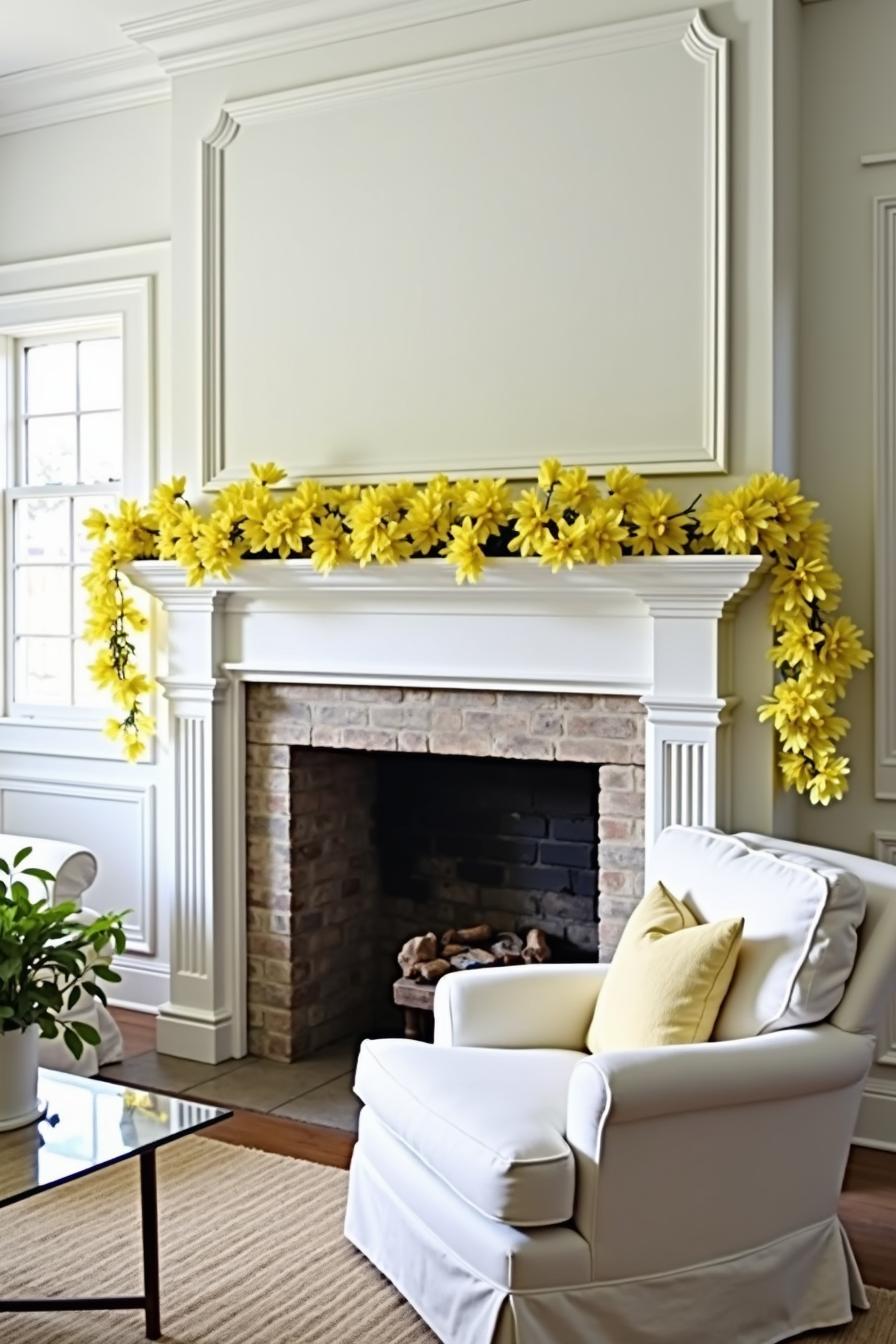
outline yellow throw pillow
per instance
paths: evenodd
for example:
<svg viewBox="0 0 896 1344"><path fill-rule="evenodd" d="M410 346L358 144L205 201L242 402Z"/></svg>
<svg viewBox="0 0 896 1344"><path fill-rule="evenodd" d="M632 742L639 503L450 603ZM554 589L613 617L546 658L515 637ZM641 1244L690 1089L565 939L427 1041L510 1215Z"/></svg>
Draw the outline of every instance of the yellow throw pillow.
<svg viewBox="0 0 896 1344"><path fill-rule="evenodd" d="M701 925L687 907L658 884L637 906L626 926L599 995L587 1039L588 1049L594 1053L666 1045L708 1041L735 970L743 929L743 919L728 919Z"/></svg>

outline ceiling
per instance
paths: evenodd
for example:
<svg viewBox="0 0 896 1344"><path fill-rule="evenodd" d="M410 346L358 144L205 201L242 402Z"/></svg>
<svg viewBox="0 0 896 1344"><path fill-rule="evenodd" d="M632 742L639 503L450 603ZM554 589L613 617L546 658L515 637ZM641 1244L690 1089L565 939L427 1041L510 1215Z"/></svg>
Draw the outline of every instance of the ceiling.
<svg viewBox="0 0 896 1344"><path fill-rule="evenodd" d="M177 0L28 0L27 4L14 0L0 0L3 34L0 46L0 77L52 64L116 50L125 52L134 50L134 44L121 33L120 25L125 22L167 13L177 7Z"/></svg>

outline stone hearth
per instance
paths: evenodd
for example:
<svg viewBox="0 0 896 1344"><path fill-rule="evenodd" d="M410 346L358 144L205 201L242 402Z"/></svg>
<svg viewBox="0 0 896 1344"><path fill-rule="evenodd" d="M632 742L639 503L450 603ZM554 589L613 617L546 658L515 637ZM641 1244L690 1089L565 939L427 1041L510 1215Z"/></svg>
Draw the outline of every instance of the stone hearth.
<svg viewBox="0 0 896 1344"><path fill-rule="evenodd" d="M246 717L247 880L249 1048L270 1059L292 1059L342 1036L386 1026L395 952L406 937L428 928L463 927L484 918L498 928L520 930L537 925L549 933L555 956L565 959L611 955L642 884L644 832L644 709L635 697L417 688L262 684L248 687Z"/></svg>

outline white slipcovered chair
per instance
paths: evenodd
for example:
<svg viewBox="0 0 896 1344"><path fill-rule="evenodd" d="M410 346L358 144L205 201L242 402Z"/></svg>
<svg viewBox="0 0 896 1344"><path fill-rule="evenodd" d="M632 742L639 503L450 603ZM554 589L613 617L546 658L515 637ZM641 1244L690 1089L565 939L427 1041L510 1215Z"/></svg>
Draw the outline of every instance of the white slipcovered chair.
<svg viewBox="0 0 896 1344"><path fill-rule="evenodd" d="M55 880L50 886L50 898L53 905L71 901L78 907L77 922L87 925L97 918L97 913L83 906L81 897L95 880L98 870L95 854L69 842L0 833L0 853L11 863L14 855L27 846L32 850L26 864L55 874ZM122 1039L120 1031L108 1009L87 995L83 995L77 1005L59 1014L59 1020L78 1021L94 1027L100 1036L100 1044L95 1046L84 1043L82 1055L77 1061L65 1045L61 1034L54 1039L41 1039L39 1049L40 1066L85 1076L94 1076L102 1066L120 1061L122 1057ZM43 884L23 876L34 896L45 896Z"/></svg>
<svg viewBox="0 0 896 1344"><path fill-rule="evenodd" d="M896 988L896 868L864 858L767 839L676 827L662 833L648 863L648 889L658 879L705 920L743 914L744 940L735 978L710 1043L588 1055L585 1034L608 967L601 965L548 965L468 972L443 978L435 996L435 1045L392 1039L364 1042L355 1087L364 1104L351 1171L345 1235L384 1273L446 1344L718 1344L771 1344L802 1331L842 1323L867 1301L837 1210L845 1163L886 997Z"/></svg>

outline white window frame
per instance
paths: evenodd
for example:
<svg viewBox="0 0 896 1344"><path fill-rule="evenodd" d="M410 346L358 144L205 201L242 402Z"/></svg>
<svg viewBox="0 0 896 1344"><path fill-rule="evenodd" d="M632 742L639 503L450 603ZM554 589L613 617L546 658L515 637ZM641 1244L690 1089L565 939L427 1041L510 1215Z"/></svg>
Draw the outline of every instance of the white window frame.
<svg viewBox="0 0 896 1344"><path fill-rule="evenodd" d="M122 479L111 483L54 483L43 485L27 483L26 415L27 409L25 389L27 351L46 343L74 343L89 339L114 338L121 341L123 354L123 335L119 318L108 318L84 319L74 323L46 323L22 329L3 338L8 342L7 355L15 364L15 429L10 447L10 485L6 492L6 534L7 612L5 652L6 717L28 723L56 720L97 726L105 718L102 709L78 704L54 706L46 703L17 700L15 694L15 663L17 638L20 633L16 618L16 574L26 565L16 559L14 518L16 502L25 499L65 499L73 502L79 497L122 496ZM65 566L70 570L72 583L79 563L74 554ZM69 524L74 543L74 522Z"/></svg>
<svg viewBox="0 0 896 1344"><path fill-rule="evenodd" d="M19 429L22 390L19 342L43 335L96 333L102 327L119 327L122 343L123 466L120 494L145 498L156 476L154 411L153 276L139 276L0 296L0 425L4 495L3 517L5 573L2 616L6 654L3 660L0 713L0 749L38 750L61 754L82 753L87 742L79 742L87 733L94 740L85 754L106 756L105 746L116 749L95 734L109 711L81 706L32 706L12 703L13 613L12 506L24 476ZM46 494L99 493L102 486L47 487ZM34 497L41 487L31 487L22 492Z"/></svg>

